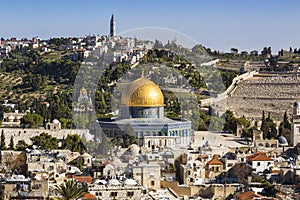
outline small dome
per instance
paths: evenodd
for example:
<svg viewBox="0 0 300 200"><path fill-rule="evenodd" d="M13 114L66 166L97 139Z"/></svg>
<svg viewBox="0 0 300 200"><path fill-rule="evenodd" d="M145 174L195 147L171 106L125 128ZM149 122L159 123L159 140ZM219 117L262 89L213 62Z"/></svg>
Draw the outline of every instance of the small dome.
<svg viewBox="0 0 300 200"><path fill-rule="evenodd" d="M109 185L115 186L120 185L122 184L116 179L112 179L110 180L109 181Z"/></svg>
<svg viewBox="0 0 300 200"><path fill-rule="evenodd" d="M60 122L59 120L55 119L52 121L52 123L57 124L61 123Z"/></svg>
<svg viewBox="0 0 300 200"><path fill-rule="evenodd" d="M86 153L85 153L80 156L82 157L92 157L90 154Z"/></svg>
<svg viewBox="0 0 300 200"><path fill-rule="evenodd" d="M131 145L127 148L131 151L129 152L139 152L140 151L140 147L138 145L134 144Z"/></svg>
<svg viewBox="0 0 300 200"><path fill-rule="evenodd" d="M126 179L124 182L125 186L126 185L134 186L138 184L137 183L134 179Z"/></svg>
<svg viewBox="0 0 300 200"><path fill-rule="evenodd" d="M299 101L295 101L297 102L294 102L294 106L299 107L300 106L300 102Z"/></svg>
<svg viewBox="0 0 300 200"><path fill-rule="evenodd" d="M95 184L103 185L107 184L107 181L103 180L97 180L96 179Z"/></svg>
<svg viewBox="0 0 300 200"><path fill-rule="evenodd" d="M280 145L284 144L288 144L287 139L283 136L279 136L278 139L279 144L282 144Z"/></svg>

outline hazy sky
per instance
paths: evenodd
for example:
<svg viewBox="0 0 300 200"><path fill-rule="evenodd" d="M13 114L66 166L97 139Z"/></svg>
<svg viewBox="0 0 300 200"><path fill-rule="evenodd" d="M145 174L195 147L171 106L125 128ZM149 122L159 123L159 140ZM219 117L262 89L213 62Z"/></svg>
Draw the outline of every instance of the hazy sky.
<svg viewBox="0 0 300 200"><path fill-rule="evenodd" d="M241 50L252 50L256 49L260 51L265 46L271 46L274 51L283 48L287 49L291 46L296 48L300 48L300 26L299 17L300 1L294 0L196 0L184 0L180 1L172 0L118 0L116 1L84 0L0 0L0 8L1 12L0 25L0 37L9 38L15 36L19 38L38 36L44 39L52 37L69 36L82 36L88 34L92 34L107 35L109 30L109 20L113 12L117 22L117 32L125 31L129 29L147 27L159 27L173 29L188 35L200 43L210 48L228 51L231 47L235 47Z"/></svg>

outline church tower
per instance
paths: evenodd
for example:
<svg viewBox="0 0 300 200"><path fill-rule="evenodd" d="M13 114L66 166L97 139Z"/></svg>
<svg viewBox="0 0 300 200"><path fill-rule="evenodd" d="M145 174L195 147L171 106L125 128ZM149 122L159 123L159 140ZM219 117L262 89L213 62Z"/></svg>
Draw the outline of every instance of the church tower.
<svg viewBox="0 0 300 200"><path fill-rule="evenodd" d="M293 106L292 124L291 127L291 144L292 146L296 146L299 142L300 144L300 103L297 101L296 101Z"/></svg>
<svg viewBox="0 0 300 200"><path fill-rule="evenodd" d="M116 36L116 21L114 19L114 15L111 16L110 25L110 37L112 37Z"/></svg>

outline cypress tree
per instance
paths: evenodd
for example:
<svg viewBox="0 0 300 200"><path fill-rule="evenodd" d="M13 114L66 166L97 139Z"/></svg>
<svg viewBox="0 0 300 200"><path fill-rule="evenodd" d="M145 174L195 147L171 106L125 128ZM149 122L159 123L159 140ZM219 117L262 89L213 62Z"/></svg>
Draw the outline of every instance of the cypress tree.
<svg viewBox="0 0 300 200"><path fill-rule="evenodd" d="M13 136L11 136L9 146L9 150L14 150L14 143Z"/></svg>
<svg viewBox="0 0 300 200"><path fill-rule="evenodd" d="M4 131L2 128L0 143L0 150L5 150L6 149L5 145L6 147L5 140Z"/></svg>
<svg viewBox="0 0 300 200"><path fill-rule="evenodd" d="M283 127L286 128L290 129L291 127L291 125L288 120L287 111L285 111L283 119Z"/></svg>
<svg viewBox="0 0 300 200"><path fill-rule="evenodd" d="M265 123L265 113L263 109L262 116L262 121L260 130L263 130Z"/></svg>

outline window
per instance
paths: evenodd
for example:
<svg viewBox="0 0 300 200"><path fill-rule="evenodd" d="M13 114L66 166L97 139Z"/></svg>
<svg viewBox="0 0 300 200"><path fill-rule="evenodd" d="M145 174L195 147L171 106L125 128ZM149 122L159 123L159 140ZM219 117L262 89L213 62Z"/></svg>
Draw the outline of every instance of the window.
<svg viewBox="0 0 300 200"><path fill-rule="evenodd" d="M259 161L257 164L257 166L260 166L261 165Z"/></svg>
<svg viewBox="0 0 300 200"><path fill-rule="evenodd" d="M40 184L36 184L32 186L32 190L38 190L43 186Z"/></svg>
<svg viewBox="0 0 300 200"><path fill-rule="evenodd" d="M133 191L129 191L128 193L127 191L127 197L133 197L134 196L134 192Z"/></svg>
<svg viewBox="0 0 300 200"><path fill-rule="evenodd" d="M102 194L103 193L99 192L94 193L97 195L95 196L102 196Z"/></svg>
<svg viewBox="0 0 300 200"><path fill-rule="evenodd" d="M153 179L151 182L151 186L154 186L155 185L155 181Z"/></svg>
<svg viewBox="0 0 300 200"><path fill-rule="evenodd" d="M117 192L111 192L110 197L117 197Z"/></svg>

